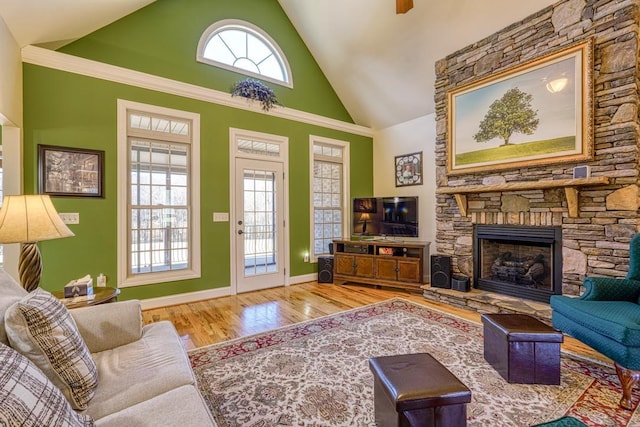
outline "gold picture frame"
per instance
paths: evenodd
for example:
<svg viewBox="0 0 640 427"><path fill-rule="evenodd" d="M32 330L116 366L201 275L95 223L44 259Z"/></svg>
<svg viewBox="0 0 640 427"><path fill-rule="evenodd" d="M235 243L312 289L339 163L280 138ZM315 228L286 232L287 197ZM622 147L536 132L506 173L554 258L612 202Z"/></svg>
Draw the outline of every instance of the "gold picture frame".
<svg viewBox="0 0 640 427"><path fill-rule="evenodd" d="M588 40L454 90L447 93L447 118L448 122L447 145L447 173L451 175L535 166L564 162L585 161L593 158L593 42Z"/></svg>

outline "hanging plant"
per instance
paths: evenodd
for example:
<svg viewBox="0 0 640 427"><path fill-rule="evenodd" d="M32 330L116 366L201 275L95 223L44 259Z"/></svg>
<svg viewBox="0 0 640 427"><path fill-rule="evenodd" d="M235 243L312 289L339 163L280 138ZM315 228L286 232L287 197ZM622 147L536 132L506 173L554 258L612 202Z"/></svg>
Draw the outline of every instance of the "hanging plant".
<svg viewBox="0 0 640 427"><path fill-rule="evenodd" d="M249 99L258 101L262 104L262 108L264 111L268 111L276 105L281 105L277 100L273 90L260 81L249 78L236 82L231 90L231 96L240 96Z"/></svg>

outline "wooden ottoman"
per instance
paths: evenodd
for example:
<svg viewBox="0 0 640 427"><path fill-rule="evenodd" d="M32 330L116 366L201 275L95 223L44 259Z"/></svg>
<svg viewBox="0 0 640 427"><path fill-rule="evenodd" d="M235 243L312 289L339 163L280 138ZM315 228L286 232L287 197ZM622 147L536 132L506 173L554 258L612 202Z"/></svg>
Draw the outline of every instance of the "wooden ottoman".
<svg viewBox="0 0 640 427"><path fill-rule="evenodd" d="M454 375L445 367L428 353L419 353L371 358L368 362L374 377L375 422L378 427L452 427L466 426L466 404L471 401L471 391Z"/></svg>
<svg viewBox="0 0 640 427"><path fill-rule="evenodd" d="M560 381L560 345L563 341L562 333L553 328L530 316L522 314L483 314L481 318L484 326L484 357L503 378L510 383L559 385Z"/></svg>

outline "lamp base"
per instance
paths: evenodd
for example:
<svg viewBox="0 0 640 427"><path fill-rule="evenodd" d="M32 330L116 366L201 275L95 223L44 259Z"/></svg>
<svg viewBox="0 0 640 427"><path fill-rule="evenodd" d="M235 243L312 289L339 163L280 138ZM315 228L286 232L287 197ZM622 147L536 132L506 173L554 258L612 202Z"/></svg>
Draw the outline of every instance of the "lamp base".
<svg viewBox="0 0 640 427"><path fill-rule="evenodd" d="M36 242L34 242L22 243L19 259L19 275L21 283L24 289L31 292L38 288L40 282L42 270L42 264L40 252Z"/></svg>

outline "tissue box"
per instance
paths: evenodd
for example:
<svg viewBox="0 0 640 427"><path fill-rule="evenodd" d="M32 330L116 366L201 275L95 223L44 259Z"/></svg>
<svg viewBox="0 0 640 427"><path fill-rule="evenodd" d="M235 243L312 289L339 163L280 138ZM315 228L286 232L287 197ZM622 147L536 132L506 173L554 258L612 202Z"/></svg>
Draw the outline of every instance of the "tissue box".
<svg viewBox="0 0 640 427"><path fill-rule="evenodd" d="M93 282L91 278L87 281L81 281L74 280L65 285L64 290L64 298L70 298L80 296L93 295Z"/></svg>

